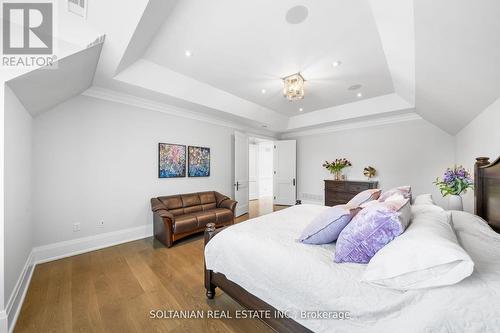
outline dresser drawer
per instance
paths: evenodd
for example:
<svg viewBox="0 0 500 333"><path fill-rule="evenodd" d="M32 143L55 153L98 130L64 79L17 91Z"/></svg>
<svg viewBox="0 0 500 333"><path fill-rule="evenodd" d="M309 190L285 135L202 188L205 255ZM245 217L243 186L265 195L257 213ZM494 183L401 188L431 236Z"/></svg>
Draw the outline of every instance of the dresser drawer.
<svg viewBox="0 0 500 333"><path fill-rule="evenodd" d="M354 183L352 184L348 184L347 187L347 192L356 193L357 193L361 192L370 188L371 187L367 184L359 183Z"/></svg>
<svg viewBox="0 0 500 333"><path fill-rule="evenodd" d="M347 203L347 201L337 200L327 200L325 203L326 206L333 206L342 205Z"/></svg>
<svg viewBox="0 0 500 333"><path fill-rule="evenodd" d="M345 182L335 181L325 181L325 190L344 191L346 190L346 184Z"/></svg>
<svg viewBox="0 0 500 333"><path fill-rule="evenodd" d="M325 186L324 190L325 194L325 205L330 206L345 204L353 198L357 194L365 190L370 189L377 188L377 182L353 181L343 181L325 180Z"/></svg>
<svg viewBox="0 0 500 333"><path fill-rule="evenodd" d="M329 198L331 200L336 200L345 201L342 203L346 203L355 196L355 194L346 192L339 192L327 189L325 191L325 197Z"/></svg>

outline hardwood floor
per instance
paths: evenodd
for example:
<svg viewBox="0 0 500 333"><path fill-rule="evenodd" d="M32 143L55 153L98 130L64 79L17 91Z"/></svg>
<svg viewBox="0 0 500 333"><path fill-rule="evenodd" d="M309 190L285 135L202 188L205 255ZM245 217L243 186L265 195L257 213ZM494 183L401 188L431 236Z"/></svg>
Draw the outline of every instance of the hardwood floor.
<svg viewBox="0 0 500 333"><path fill-rule="evenodd" d="M243 308L231 298L218 290L214 300L206 300L203 282L203 240L201 234L178 242L169 250L152 238L148 238L43 264L36 266L25 300L15 328L15 332L215 332L274 332L258 319L149 319L150 310L227 310L232 313ZM238 222L287 207L281 206L273 207L271 197L250 202L250 213L236 219Z"/></svg>

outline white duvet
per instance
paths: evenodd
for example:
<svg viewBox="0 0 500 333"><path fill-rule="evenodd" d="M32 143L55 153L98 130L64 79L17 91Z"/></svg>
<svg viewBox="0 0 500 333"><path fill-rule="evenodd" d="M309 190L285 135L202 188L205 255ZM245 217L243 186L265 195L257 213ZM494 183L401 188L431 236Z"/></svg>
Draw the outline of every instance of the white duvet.
<svg viewBox="0 0 500 333"><path fill-rule="evenodd" d="M376 287L360 281L366 265L356 264L337 264L333 262L335 244L321 245L308 245L295 241L307 224L326 207L313 205L300 205L234 225L219 233L206 245L205 254L207 268L224 274L229 279L277 309L296 316L294 320L315 332L500 332L500 236L494 232L482 221L467 213L453 212L453 221L459 241L475 263L474 274L457 284L452 286L404 292ZM300 319L300 311L349 311L351 320L324 319Z"/></svg>

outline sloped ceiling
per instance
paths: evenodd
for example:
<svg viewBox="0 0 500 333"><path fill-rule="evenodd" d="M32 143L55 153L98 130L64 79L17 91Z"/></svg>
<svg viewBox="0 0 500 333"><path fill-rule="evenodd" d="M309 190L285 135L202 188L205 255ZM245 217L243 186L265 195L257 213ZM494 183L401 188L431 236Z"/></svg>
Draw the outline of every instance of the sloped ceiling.
<svg viewBox="0 0 500 333"><path fill-rule="evenodd" d="M416 70L416 109L421 116L452 134L456 133L473 119L500 96L500 0L481 0L477 1L461 0L419 0L415 2Z"/></svg>
<svg viewBox="0 0 500 333"><path fill-rule="evenodd" d="M98 44L58 60L53 69L40 68L17 77L7 82L7 84L16 95L28 112L35 116L44 111L49 110L68 99L80 94L92 85L93 80L102 47L102 43Z"/></svg>
<svg viewBox="0 0 500 333"><path fill-rule="evenodd" d="M140 98L185 113L228 120L258 129L265 127L275 133L295 131L365 119L405 114L419 115L452 134L457 132L500 95L500 19L500 2L493 0L417 0L329 0L311 0L292 4L288 0L264 1L227 0L204 2L193 0L142 0L132 1L111 0L91 2L87 21L76 21L63 12L62 29L87 30L86 36L98 33L107 34L93 82L94 96L117 94L122 99ZM303 101L290 103L283 98L281 77L300 71L306 78L306 97ZM308 17L301 24L291 24L286 21L287 10L300 4L307 8ZM48 99L57 100L61 97L47 95ZM185 50L191 51L192 57L185 57ZM331 66L336 61L341 61L341 66ZM348 89L356 85L362 86L356 90ZM81 65L90 69L91 63ZM27 93L21 100L30 98Z"/></svg>

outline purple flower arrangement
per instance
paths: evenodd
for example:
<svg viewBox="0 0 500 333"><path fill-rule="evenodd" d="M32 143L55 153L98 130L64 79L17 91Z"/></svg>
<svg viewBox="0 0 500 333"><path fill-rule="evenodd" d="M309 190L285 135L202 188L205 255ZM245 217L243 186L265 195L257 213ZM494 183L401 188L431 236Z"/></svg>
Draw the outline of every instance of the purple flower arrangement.
<svg viewBox="0 0 500 333"><path fill-rule="evenodd" d="M443 196L452 195L461 195L462 193L466 193L467 190L473 188L473 181L469 171L467 171L464 167L460 166L456 166L453 168L448 168L445 172L441 181L438 177L434 183L438 186L440 191Z"/></svg>

